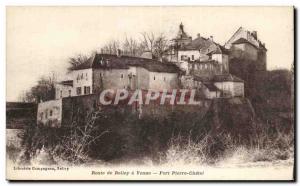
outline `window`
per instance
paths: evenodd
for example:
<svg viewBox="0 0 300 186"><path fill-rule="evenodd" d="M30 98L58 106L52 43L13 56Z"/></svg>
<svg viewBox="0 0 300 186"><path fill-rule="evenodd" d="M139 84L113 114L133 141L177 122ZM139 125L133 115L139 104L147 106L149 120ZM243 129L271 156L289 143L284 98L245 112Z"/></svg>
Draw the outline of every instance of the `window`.
<svg viewBox="0 0 300 186"><path fill-rule="evenodd" d="M81 75L81 79L83 79L83 72Z"/></svg>
<svg viewBox="0 0 300 186"><path fill-rule="evenodd" d="M183 54L182 56L181 54L181 60L185 59L184 58Z"/></svg>
<svg viewBox="0 0 300 186"><path fill-rule="evenodd" d="M123 74L121 74L121 79L123 79Z"/></svg>
<svg viewBox="0 0 300 186"><path fill-rule="evenodd" d="M63 94L61 89L60 94L60 98L64 97L63 96L62 94Z"/></svg>
<svg viewBox="0 0 300 186"><path fill-rule="evenodd" d="M155 81L155 76L153 78Z"/></svg>
<svg viewBox="0 0 300 186"><path fill-rule="evenodd" d="M191 56L192 60L194 60L194 55Z"/></svg>
<svg viewBox="0 0 300 186"><path fill-rule="evenodd" d="M69 98L71 95L71 90L67 91L69 92Z"/></svg>
<svg viewBox="0 0 300 186"><path fill-rule="evenodd" d="M166 77L164 77L164 81L166 81Z"/></svg>
<svg viewBox="0 0 300 186"><path fill-rule="evenodd" d="M90 94L90 87L89 86L85 86L84 89L84 94Z"/></svg>
<svg viewBox="0 0 300 186"><path fill-rule="evenodd" d="M84 86L84 94L90 94L90 87L88 86Z"/></svg>
<svg viewBox="0 0 300 186"><path fill-rule="evenodd" d="M48 119L48 113L46 109L45 114L45 119Z"/></svg>
<svg viewBox="0 0 300 186"><path fill-rule="evenodd" d="M86 94L90 94L90 87L88 85L86 88Z"/></svg>
<svg viewBox="0 0 300 186"><path fill-rule="evenodd" d="M53 111L51 109L49 115L51 117L53 113Z"/></svg>
<svg viewBox="0 0 300 186"><path fill-rule="evenodd" d="M88 80L88 74L86 72L86 80Z"/></svg>
<svg viewBox="0 0 300 186"><path fill-rule="evenodd" d="M81 95L81 87L77 87L76 90L77 95Z"/></svg>
<svg viewBox="0 0 300 186"><path fill-rule="evenodd" d="M40 119L43 120L43 117L44 113L42 111L40 114Z"/></svg>

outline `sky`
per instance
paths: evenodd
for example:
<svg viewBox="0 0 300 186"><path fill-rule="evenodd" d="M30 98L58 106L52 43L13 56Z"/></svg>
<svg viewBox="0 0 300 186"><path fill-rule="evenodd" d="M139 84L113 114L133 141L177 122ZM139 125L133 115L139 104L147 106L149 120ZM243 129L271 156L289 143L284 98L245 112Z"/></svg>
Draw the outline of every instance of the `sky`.
<svg viewBox="0 0 300 186"><path fill-rule="evenodd" d="M68 58L80 54L89 54L111 40L122 40L127 36L136 38L140 38L142 32L164 33L169 38L175 37L178 31L179 24L182 22L187 33L195 39L197 33L204 37L212 36L216 42L222 45L229 39L240 26L245 28L250 31L254 30L258 32L258 37L266 46L268 50L267 55L267 70L283 68L290 69L294 58L293 35L294 31L293 22L293 7L189 7L7 7L6 12L6 80L7 84L6 97L6 101L18 101L18 97L37 83L37 80L42 76L47 76L54 72L62 80L68 66Z"/></svg>

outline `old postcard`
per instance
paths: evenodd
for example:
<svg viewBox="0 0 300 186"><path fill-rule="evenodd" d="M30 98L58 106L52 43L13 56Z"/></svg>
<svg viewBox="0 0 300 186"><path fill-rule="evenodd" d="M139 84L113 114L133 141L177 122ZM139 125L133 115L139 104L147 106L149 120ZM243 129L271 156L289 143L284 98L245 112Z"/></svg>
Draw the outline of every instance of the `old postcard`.
<svg viewBox="0 0 300 186"><path fill-rule="evenodd" d="M295 180L294 119L294 7L175 7L169 6L151 7L17 7L6 7L6 63L7 81L6 93L6 180L165 180L208 180L212 181L229 180Z"/></svg>

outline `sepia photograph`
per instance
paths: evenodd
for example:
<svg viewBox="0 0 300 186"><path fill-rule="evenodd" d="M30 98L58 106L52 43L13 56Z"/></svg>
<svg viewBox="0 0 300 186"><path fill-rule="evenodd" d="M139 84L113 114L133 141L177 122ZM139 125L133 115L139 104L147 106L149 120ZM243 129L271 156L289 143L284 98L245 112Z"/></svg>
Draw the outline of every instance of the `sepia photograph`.
<svg viewBox="0 0 300 186"><path fill-rule="evenodd" d="M47 180L152 181L295 181L295 130L294 7L289 6L132 6L6 6L6 180Z"/></svg>

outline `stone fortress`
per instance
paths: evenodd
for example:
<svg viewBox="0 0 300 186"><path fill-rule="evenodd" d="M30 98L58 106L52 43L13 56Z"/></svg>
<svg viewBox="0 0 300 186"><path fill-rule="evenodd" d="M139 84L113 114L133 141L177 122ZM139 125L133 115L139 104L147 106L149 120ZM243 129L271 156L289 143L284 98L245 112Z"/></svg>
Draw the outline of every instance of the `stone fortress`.
<svg viewBox="0 0 300 186"><path fill-rule="evenodd" d="M170 90L177 89L196 89L197 93L198 99L203 100L203 107L207 106L210 101L214 99L223 99L235 97L244 97L244 81L229 72L230 59L234 58L255 60L259 61L256 65L257 70L266 71L266 49L264 44L258 40L256 31L250 32L241 27L233 35L223 46L215 42L212 36L205 38L198 34L195 40L185 32L183 23L181 23L176 37L172 41L162 60L158 60L152 59L152 55L142 55L142 57L123 56L120 50L117 55L98 53L89 58L86 62L75 67L67 75L64 81L57 83L56 90L55 100L38 103L37 122L50 125L59 128L67 117L69 122L73 114L69 111L81 107L88 110L104 107L98 103L100 93L106 89L125 89L129 91L133 91L138 89L143 91L152 90L161 91L164 89ZM137 112L143 112L141 106L137 106L133 109Z"/></svg>

